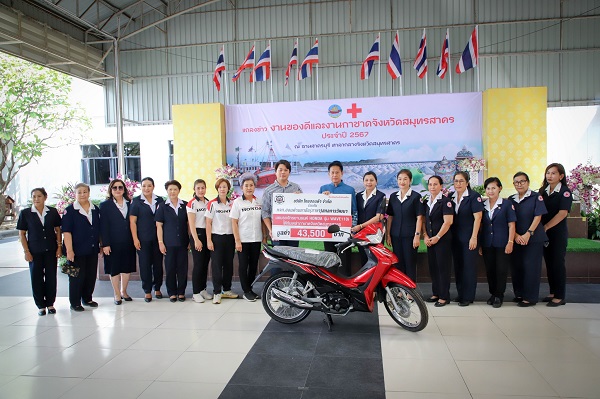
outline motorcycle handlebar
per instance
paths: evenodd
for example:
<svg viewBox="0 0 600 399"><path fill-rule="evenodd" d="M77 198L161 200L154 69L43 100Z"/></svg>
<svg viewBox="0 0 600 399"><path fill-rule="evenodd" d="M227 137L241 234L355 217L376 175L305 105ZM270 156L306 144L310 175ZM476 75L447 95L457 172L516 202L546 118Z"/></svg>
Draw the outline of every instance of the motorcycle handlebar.
<svg viewBox="0 0 600 399"><path fill-rule="evenodd" d="M335 244L336 249L337 247L338 254L342 253L347 249L355 245L358 240L354 239L350 239L350 240L341 243Z"/></svg>

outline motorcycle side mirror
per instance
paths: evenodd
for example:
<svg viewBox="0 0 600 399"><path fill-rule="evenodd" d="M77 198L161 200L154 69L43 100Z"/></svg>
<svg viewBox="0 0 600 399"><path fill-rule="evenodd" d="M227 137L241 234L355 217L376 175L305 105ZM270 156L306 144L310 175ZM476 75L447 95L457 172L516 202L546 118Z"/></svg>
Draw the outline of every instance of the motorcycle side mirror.
<svg viewBox="0 0 600 399"><path fill-rule="evenodd" d="M340 231L340 229L339 225L333 224L335 225L330 225L327 230L329 234L330 233L336 233Z"/></svg>

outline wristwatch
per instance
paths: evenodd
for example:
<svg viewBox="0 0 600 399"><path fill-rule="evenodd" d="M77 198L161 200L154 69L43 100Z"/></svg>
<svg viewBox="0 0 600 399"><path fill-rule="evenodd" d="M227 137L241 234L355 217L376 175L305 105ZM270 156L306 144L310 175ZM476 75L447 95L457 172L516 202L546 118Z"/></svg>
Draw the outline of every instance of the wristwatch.
<svg viewBox="0 0 600 399"><path fill-rule="evenodd" d="M530 230L527 230L527 231L532 237L534 235L534 231Z"/></svg>

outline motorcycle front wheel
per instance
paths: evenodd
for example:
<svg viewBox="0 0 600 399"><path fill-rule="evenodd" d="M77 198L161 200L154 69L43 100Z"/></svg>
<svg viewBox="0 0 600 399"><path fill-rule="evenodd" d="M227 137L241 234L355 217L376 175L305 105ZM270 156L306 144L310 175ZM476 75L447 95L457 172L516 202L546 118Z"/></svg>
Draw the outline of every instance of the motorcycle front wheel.
<svg viewBox="0 0 600 399"><path fill-rule="evenodd" d="M305 283L304 279L298 278L294 281L292 272L282 272L270 277L264 285L262 295L262 303L265 310L271 318L281 323L290 324L297 323L303 320L310 314L311 310L294 307L275 298L272 293L273 287L291 295L300 297L304 289Z"/></svg>
<svg viewBox="0 0 600 399"><path fill-rule="evenodd" d="M395 283L390 283L388 287L392 295L386 292L384 304L387 311L394 321L403 328L412 332L417 332L423 330L428 323L428 310L420 294L414 290Z"/></svg>

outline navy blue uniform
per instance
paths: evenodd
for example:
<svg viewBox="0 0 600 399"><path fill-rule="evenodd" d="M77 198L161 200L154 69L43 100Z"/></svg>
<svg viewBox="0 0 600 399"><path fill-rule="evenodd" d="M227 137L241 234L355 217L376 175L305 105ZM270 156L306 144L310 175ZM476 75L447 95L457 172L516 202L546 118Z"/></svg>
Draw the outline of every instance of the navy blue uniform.
<svg viewBox="0 0 600 399"><path fill-rule="evenodd" d="M396 267L415 282L417 278L416 261L418 248L413 248L413 242L416 232L421 233L416 230L417 218L424 215L425 211L421 203L421 195L415 191L411 191L401 203L399 196L400 192L395 192L391 194L387 209L388 216L392 217L392 221L389 233L391 238L393 250L399 261Z"/></svg>
<svg viewBox="0 0 600 399"><path fill-rule="evenodd" d="M137 196L132 201L129 215L137 217L137 233L141 248L137 251L140 271L140 277L142 281L142 288L146 294L150 293L153 287L159 293L163 280L163 257L158 244L154 214L153 210L144 200L143 196ZM154 200L154 206L157 207L165 201L162 198L157 196Z"/></svg>
<svg viewBox="0 0 600 399"><path fill-rule="evenodd" d="M364 191L360 192L356 194L357 211L358 219L358 224L362 224L376 216L378 214L385 215L386 200L386 196L383 192L376 190L374 195L369 198L365 204L363 196ZM367 260L365 249L359 246L358 248L361 258L361 265L366 264Z"/></svg>
<svg viewBox="0 0 600 399"><path fill-rule="evenodd" d="M455 277L459 300L462 302L472 302L475 297L477 282L477 248L469 250L469 241L473 233L474 213L482 212L484 208L481 196L476 192L468 188L463 194L463 198L457 211L452 226L452 250L454 263ZM454 198L453 205L457 202ZM468 196L464 196L468 192Z"/></svg>
<svg viewBox="0 0 600 399"><path fill-rule="evenodd" d="M79 268L79 275L76 277L69 276L69 299L72 307L81 306L81 301L87 303L92 302L92 296L95 286L97 271L99 247L100 225L99 209L90 202L92 217L92 222L90 223L87 217L78 210L74 209L74 205L68 206L62 219L62 229L63 233L69 232L72 236L72 243L74 255L74 265Z"/></svg>
<svg viewBox="0 0 600 399"><path fill-rule="evenodd" d="M546 214L547 212L542 196L535 191L531 191L529 196L524 196L519 202L517 193L509 197L514 204L517 218L516 223L516 234L521 235L529 235L528 245L521 245L515 242L512 257L512 265L511 274L514 293L516 298L522 298L528 302L533 303L538 303L544 242L548 239L543 227L543 223L539 223L531 236L528 231L535 217Z"/></svg>
<svg viewBox="0 0 600 399"><path fill-rule="evenodd" d="M121 273L130 273L136 271L135 256L135 250L131 233L129 219L130 211L131 207L129 202L123 199L124 203L127 203L127 212L125 217L111 198L100 204L100 217L101 237L102 247L110 246L111 250L110 255L104 255L104 263L105 273L115 277Z"/></svg>
<svg viewBox="0 0 600 399"><path fill-rule="evenodd" d="M565 299L566 277L566 271L565 260L568 237L567 221L566 217L555 226L546 231L548 238L548 246L544 248L544 256L550 289L550 294L553 294L556 299ZM541 192L548 213L542 216L542 223L546 224L561 210L570 211L572 203L572 194L566 185L562 184L559 192L553 192L548 196L545 190Z"/></svg>
<svg viewBox="0 0 600 399"><path fill-rule="evenodd" d="M450 228L440 239L436 244L427 248L428 261L430 274L431 275L433 296L443 300L450 301L450 296L449 291L450 283L451 265L450 267L452 235ZM436 236L440 230L443 224L445 215L454 215L453 202L448 198L443 196L434 205L430 210L427 202L423 203L423 207L425 215L425 228L428 236L432 238Z"/></svg>
<svg viewBox="0 0 600 399"><path fill-rule="evenodd" d="M57 278L57 262L56 253L58 246L56 237L55 228L61 226L61 219L56 209L51 207L44 207L48 210L45 215L43 225L37 213L30 208L26 208L21 211L16 226L17 230L26 231L26 235L28 247L33 259L29 264L32 289L34 301L39 310L48 307L53 306L56 296Z"/></svg>
<svg viewBox="0 0 600 399"><path fill-rule="evenodd" d="M507 275L510 264L510 254L504 253L509 240L509 224L516 222L516 213L512 201L498 199L493 213L491 219L488 211L484 209L482 217L480 241L485 264L489 290L489 293L503 301L506 288ZM489 200L486 200L484 205L489 204Z"/></svg>
<svg viewBox="0 0 600 399"><path fill-rule="evenodd" d="M189 242L186 203L180 200L178 204L178 209L177 214L170 204L166 203L161 203L156 210L155 217L156 222L163 222L163 238L167 251L165 257L166 283L167 291L169 296L184 296L187 284L188 262L188 256L187 251Z"/></svg>

